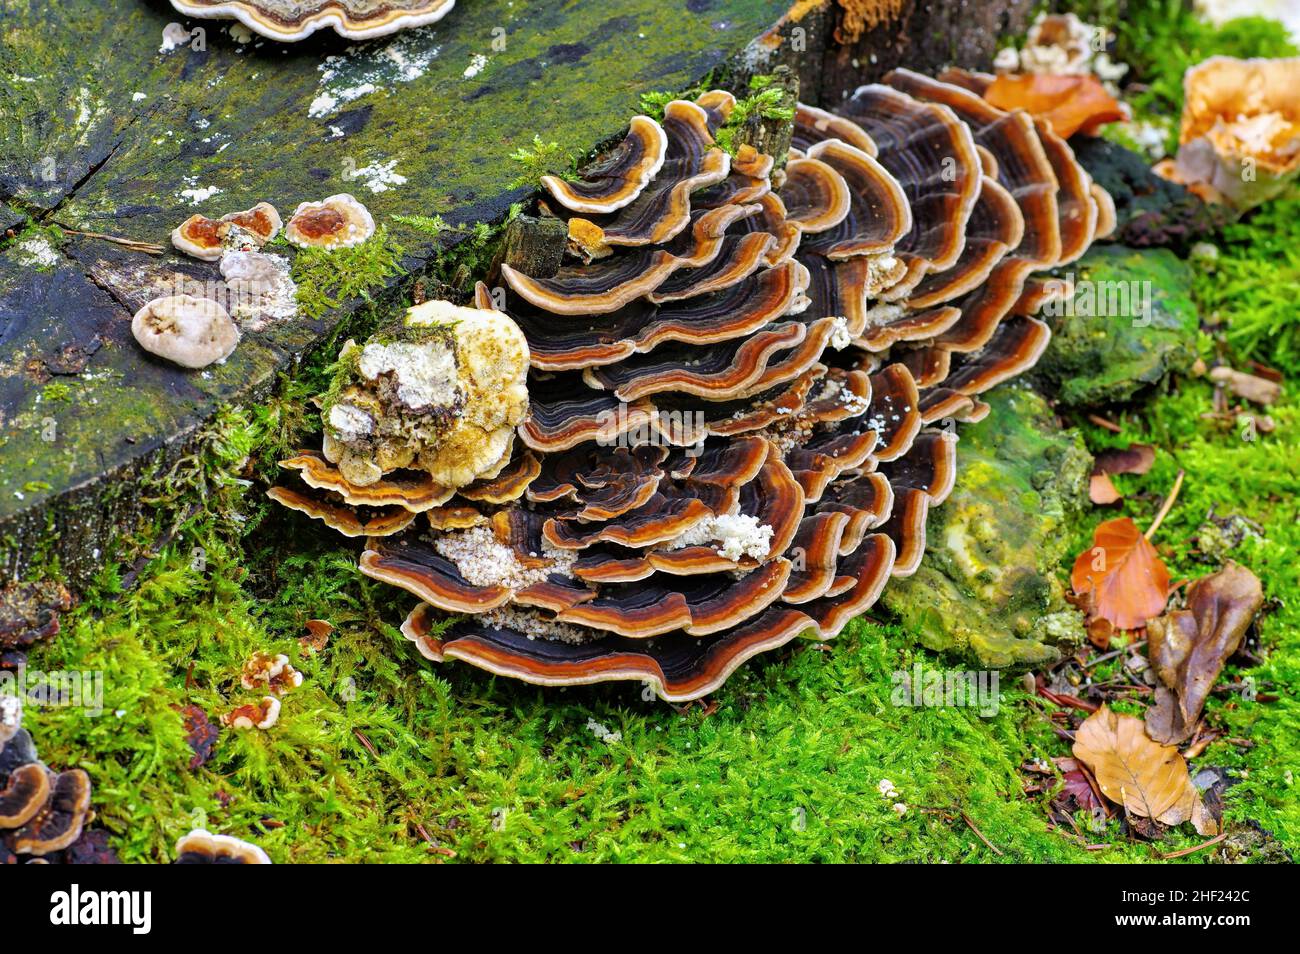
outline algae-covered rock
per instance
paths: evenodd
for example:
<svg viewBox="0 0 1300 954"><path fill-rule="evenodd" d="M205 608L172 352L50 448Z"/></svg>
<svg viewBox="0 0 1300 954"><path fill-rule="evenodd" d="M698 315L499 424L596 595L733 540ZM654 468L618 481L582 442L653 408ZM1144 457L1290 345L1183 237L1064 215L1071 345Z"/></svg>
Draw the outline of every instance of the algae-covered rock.
<svg viewBox="0 0 1300 954"><path fill-rule="evenodd" d="M1151 169L1148 158L1114 143L1097 137L1077 136L1071 140L1076 156L1096 181L1110 193L1115 203L1117 225L1112 238L1128 245L1139 247L1166 247L1185 252L1195 241L1216 233L1233 215L1226 207L1208 205L1181 185L1157 176Z"/></svg>
<svg viewBox="0 0 1300 954"><path fill-rule="evenodd" d="M1035 379L1064 406L1087 407L1127 401L1144 388L1158 384L1172 373L1185 373L1194 362L1198 317L1191 295L1192 268L1167 249L1136 250L1122 246L1094 247L1070 269L1076 288L1074 298L1049 304L1042 314L1052 326L1053 338L1035 371Z"/></svg>
<svg viewBox="0 0 1300 954"><path fill-rule="evenodd" d="M1043 397L1023 387L1003 387L987 396L992 410L984 422L962 429L958 450L959 474L952 496L929 516L926 558L913 578L893 581L884 593L883 602L927 648L958 655L973 663L994 668L1032 666L1058 659L1063 647L1075 645L1084 638L1082 616L1066 603L1058 569L1067 555L1066 522L1084 506L1091 460L1077 432L1060 430Z"/></svg>

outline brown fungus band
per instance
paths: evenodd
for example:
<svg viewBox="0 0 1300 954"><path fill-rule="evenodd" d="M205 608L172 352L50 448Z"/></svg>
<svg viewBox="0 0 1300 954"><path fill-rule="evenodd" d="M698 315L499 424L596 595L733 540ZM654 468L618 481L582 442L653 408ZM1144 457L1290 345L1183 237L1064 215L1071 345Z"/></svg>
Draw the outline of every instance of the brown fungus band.
<svg viewBox="0 0 1300 954"><path fill-rule="evenodd" d="M90 779L86 772L78 767L57 772L39 760L30 735L21 725L21 709L15 696L0 697L0 864L17 859L49 859L73 845L82 835L84 827L92 819Z"/></svg>
<svg viewBox="0 0 1300 954"><path fill-rule="evenodd" d="M191 17L236 19L257 34L282 42L299 41L324 28L331 27L343 37L360 40L373 39L405 29L435 23L452 10L456 0L172 0L172 4L180 12Z"/></svg>
<svg viewBox="0 0 1300 954"><path fill-rule="evenodd" d="M624 140L570 182L548 179L540 211L567 221L569 259L556 274L534 275L503 265L501 288L478 287L476 313L523 336L527 403L503 456L454 486L427 465L442 445L441 422L396 455L371 435L401 375L379 371L353 396L346 379L327 409L325 454L306 450L284 463L306 486L273 490L275 497L351 535L368 535L361 569L420 598L401 630L432 661L460 659L492 672L547 686L637 680L670 701L697 698L716 689L743 661L802 636L827 640L874 603L891 578L915 573L924 553L926 514L952 491L957 464L955 431L927 426L946 418L975 421L988 411L978 395L1032 365L1047 342L1048 327L1032 313L1067 287L1032 275L1079 256L1114 214L1064 142L1024 114L998 111L972 91L979 77L942 82L900 71L861 89L832 113L800 105L786 167L746 145L729 155L713 139L736 103L725 91L667 105L663 123L637 116ZM340 433L348 428L368 435L341 454ZM339 410L341 399L375 423Z"/></svg>

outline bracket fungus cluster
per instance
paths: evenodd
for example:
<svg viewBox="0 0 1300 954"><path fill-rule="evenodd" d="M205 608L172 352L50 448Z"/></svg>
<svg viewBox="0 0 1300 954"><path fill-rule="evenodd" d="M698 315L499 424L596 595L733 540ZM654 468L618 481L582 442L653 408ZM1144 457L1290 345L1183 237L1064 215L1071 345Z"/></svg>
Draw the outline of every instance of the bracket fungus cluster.
<svg viewBox="0 0 1300 954"><path fill-rule="evenodd" d="M21 727L21 707L14 696L0 697L0 858L6 855L46 860L72 846L81 837L84 827L93 817L89 776L81 768L55 772L39 760L29 732Z"/></svg>
<svg viewBox="0 0 1300 954"><path fill-rule="evenodd" d="M326 447L283 462L307 487L273 489L272 497L367 542L361 570L421 598L401 629L430 660L460 659L493 672L548 686L636 680L670 701L698 698L716 688L745 660L802 636L828 640L873 603L891 578L912 575L924 554L926 512L948 496L956 475L956 433L946 420L977 420L989 410L978 395L1035 363L1050 334L1033 312L1069 286L1034 274L1074 260L1114 222L1113 209L1062 139L1024 112L999 111L970 88L979 78L954 72L938 80L901 70L860 89L831 112L800 106L786 166L744 144L731 156L714 142L736 101L725 91L667 105L662 122L638 116L624 140L572 182L547 178L543 212L567 221L570 259L555 275L531 275L503 264L503 289L477 288L477 320L515 328L526 342L528 413L496 418L518 424L497 460L453 476L432 472L424 421L442 433L462 410L450 393L457 367L430 342L427 370L444 369L443 392L430 380L427 418L411 419L399 362L374 360L367 374L352 343L325 405Z"/></svg>
<svg viewBox="0 0 1300 954"><path fill-rule="evenodd" d="M322 28L331 27L341 36L358 40L374 39L404 29L435 23L453 9L456 0L172 0L173 6L184 15L202 18L236 19L257 34L282 42L299 42Z"/></svg>

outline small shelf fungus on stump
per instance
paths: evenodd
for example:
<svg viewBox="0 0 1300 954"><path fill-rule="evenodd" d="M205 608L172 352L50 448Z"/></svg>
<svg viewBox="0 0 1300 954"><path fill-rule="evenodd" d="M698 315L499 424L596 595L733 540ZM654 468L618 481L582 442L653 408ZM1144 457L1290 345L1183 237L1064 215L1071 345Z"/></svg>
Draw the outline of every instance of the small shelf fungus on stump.
<svg viewBox="0 0 1300 954"><path fill-rule="evenodd" d="M366 207L351 195L344 193L331 196L319 202L304 202L299 205L285 228L286 240L301 248L343 249L362 244L374 235L376 227L372 216Z"/></svg>
<svg viewBox="0 0 1300 954"><path fill-rule="evenodd" d="M200 369L229 357L238 345L241 333L225 308L215 300L187 295L174 295L153 300L138 311L132 321L132 334L144 350L188 369Z"/></svg>
<svg viewBox="0 0 1300 954"><path fill-rule="evenodd" d="M176 843L174 864L272 864L263 848L227 835L214 834L202 829L197 829L181 837Z"/></svg>
<svg viewBox="0 0 1300 954"><path fill-rule="evenodd" d="M184 15L202 18L236 19L257 34L282 42L301 41L322 28L331 27L339 34L350 39L363 40L377 38L409 28L431 24L441 19L454 8L455 0L172 0L173 6Z"/></svg>
<svg viewBox="0 0 1300 954"><path fill-rule="evenodd" d="M39 760L29 732L21 727L21 707L15 697L0 697L0 863L6 855L46 860L70 847L81 837L84 826L94 817L91 808L91 786L88 774L79 768L56 773Z"/></svg>
<svg viewBox="0 0 1300 954"><path fill-rule="evenodd" d="M216 220L197 214L190 217L172 232L171 241L176 249L192 257L205 261L219 261L226 252L257 250L276 237L284 226L279 213L270 203L262 202L252 208L241 212L228 214Z"/></svg>
<svg viewBox="0 0 1300 954"><path fill-rule="evenodd" d="M478 285L473 315L522 336L528 368L526 398L507 419L516 438L489 464L475 462L455 480L435 466L451 421L474 413L453 394L462 359L450 332L414 334L411 315L466 312L436 301L412 310L401 331L343 349L342 370L325 401L325 446L282 462L306 488L275 487L271 496L365 542L361 570L420 597L401 630L432 661L456 660L544 686L637 680L667 700L690 700L712 692L747 659L802 636L827 640L874 603L890 579L915 573L924 552L926 513L949 495L956 476L956 433L943 420L977 420L988 411L978 395L1035 363L1050 335L1033 311L1069 288L1033 275L1077 258L1097 236L1107 202L1062 140L1026 114L993 108L953 73L945 83L900 70L829 111L800 106L787 167L745 145L729 156L713 139L736 103L722 90L667 105L662 123L637 116L625 140L582 172L580 182L545 179L540 212L567 222L569 260L553 275L530 275L504 264L500 289ZM419 354L426 382L390 349ZM421 380L420 417L401 395Z"/></svg>

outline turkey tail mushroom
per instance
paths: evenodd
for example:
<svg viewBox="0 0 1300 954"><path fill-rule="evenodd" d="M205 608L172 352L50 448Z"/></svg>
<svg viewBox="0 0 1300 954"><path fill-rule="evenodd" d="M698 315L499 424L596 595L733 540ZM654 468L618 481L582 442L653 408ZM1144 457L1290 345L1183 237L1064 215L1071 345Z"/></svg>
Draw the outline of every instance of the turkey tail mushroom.
<svg viewBox="0 0 1300 954"><path fill-rule="evenodd" d="M187 16L202 18L234 18L254 32L280 42L296 42L304 39L321 29L332 27L341 36L355 40L373 39L405 29L431 24L441 19L455 6L455 0L172 0L173 7Z"/></svg>
<svg viewBox="0 0 1300 954"><path fill-rule="evenodd" d="M21 725L21 708L15 697L2 697L0 701L0 847L14 855L45 861L53 859L80 839L86 825L92 820L90 778L84 770L77 768L56 772L39 760L30 735Z"/></svg>
<svg viewBox="0 0 1300 954"><path fill-rule="evenodd" d="M403 376L395 365L362 380L353 372L358 346L351 344L328 402L325 454L306 451L283 463L307 488L272 491L282 502L339 525L343 518L302 503L309 492L356 513L345 534L373 526L361 558L362 573L406 590L419 600L401 630L427 660L454 660L544 686L635 680L669 701L697 698L716 689L741 663L802 636L826 641L873 604L891 578L914 574L924 556L926 515L948 497L957 475L957 436L938 420L975 421L989 411L977 395L1034 364L1048 341L1048 327L1031 314L1064 288L1032 275L1079 255L1113 216L1065 143L1022 113L1003 113L966 88L899 71L828 111L800 105L786 168L744 143L729 155L715 141L736 107L735 97L720 90L667 105L662 123L637 116L623 141L571 182L547 180L542 212L568 221L567 261L557 274L537 275L503 264L503 289L476 288L475 305L483 320L509 326L526 344L527 412L513 415L517 439L470 481L434 480L426 465L463 409L449 393L421 415L385 410ZM454 379L457 362L448 358L425 384ZM385 505L422 518L389 528Z"/></svg>

